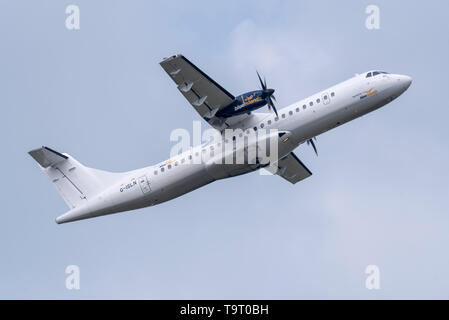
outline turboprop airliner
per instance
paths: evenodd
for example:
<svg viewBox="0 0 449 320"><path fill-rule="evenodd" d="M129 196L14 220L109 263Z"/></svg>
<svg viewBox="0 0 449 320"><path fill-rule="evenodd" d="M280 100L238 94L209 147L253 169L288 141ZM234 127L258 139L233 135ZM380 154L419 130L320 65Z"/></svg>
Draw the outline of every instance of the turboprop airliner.
<svg viewBox="0 0 449 320"><path fill-rule="evenodd" d="M397 98L408 89L412 82L412 77L375 70L362 73L304 99L278 110L275 106L274 89L268 88L265 80L257 73L261 88L235 97L182 55L176 55L164 59L160 64L174 82L180 92L197 112L217 133L218 139L211 140L178 154L163 162L144 168L121 173L113 173L86 167L68 154L59 152L44 146L29 152L52 182L70 209L55 219L58 224L156 205L178 197L214 181L247 173L264 168L270 168L274 174L294 184L313 175L292 151L304 143L310 144L316 153L315 137L325 132L386 105ZM235 143L236 135L227 140L225 133L229 131L239 132L237 139L242 136L264 136L276 142L276 158L270 158L268 162L260 161L257 151L255 157L246 157L244 163L227 163L224 158L229 154L221 151L224 145ZM273 112L264 113L255 111L265 106ZM245 148L253 142L249 138ZM244 149L245 156L249 154L247 149ZM231 152L236 150L234 146Z"/></svg>

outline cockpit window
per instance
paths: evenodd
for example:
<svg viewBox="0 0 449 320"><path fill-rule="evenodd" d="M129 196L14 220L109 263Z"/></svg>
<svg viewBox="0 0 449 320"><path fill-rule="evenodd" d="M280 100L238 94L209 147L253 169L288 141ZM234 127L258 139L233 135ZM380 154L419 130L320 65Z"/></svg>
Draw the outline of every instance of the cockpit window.
<svg viewBox="0 0 449 320"><path fill-rule="evenodd" d="M376 76L380 74L389 74L388 72L378 71L373 71L368 73L367 72L366 78L372 77Z"/></svg>

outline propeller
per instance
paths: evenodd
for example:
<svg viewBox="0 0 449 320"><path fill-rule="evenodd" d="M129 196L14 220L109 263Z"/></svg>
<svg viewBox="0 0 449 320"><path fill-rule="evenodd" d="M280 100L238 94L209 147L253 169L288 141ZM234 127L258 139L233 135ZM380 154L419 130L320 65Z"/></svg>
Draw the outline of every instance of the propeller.
<svg viewBox="0 0 449 320"><path fill-rule="evenodd" d="M264 93L266 103L267 101L268 108L271 112L271 108L273 109L277 117L278 117L277 109L276 108L273 102L273 100L276 101L276 99L274 95L273 94L275 90L273 89L268 89L266 83L266 79L264 76L264 80L263 82L257 70L256 71L263 91Z"/></svg>
<svg viewBox="0 0 449 320"><path fill-rule="evenodd" d="M317 156L318 156L318 154L317 149L313 140L317 141L315 140L317 140L315 136L313 139L308 139L307 141L307 145L310 145L308 144L312 145L313 148Z"/></svg>

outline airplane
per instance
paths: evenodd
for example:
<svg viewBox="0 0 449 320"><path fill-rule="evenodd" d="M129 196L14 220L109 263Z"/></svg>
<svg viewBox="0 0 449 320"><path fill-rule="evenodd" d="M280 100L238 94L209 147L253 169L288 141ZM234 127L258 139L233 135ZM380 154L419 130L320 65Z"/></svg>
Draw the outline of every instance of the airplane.
<svg viewBox="0 0 449 320"><path fill-rule="evenodd" d="M32 150L29 152L52 182L69 207L69 211L57 217L55 222L59 224L156 205L178 197L208 184L214 181L252 172L267 167L274 169L273 173L294 184L313 175L292 151L304 143L311 144L317 154L314 141L316 136L384 106L398 97L410 87L413 79L409 76L384 72L375 70L362 73L277 111L274 105L274 89L268 89L265 81L257 74L262 88L236 97L231 94L182 55L178 54L164 59L160 64L177 86L178 89L202 118L214 128L220 138L203 143L155 165L122 173L113 173L87 167L68 154L58 152L46 146ZM204 153L213 154L212 150L221 150L225 144L225 130L240 130L244 135L259 134L268 128L270 139L275 139L278 155L268 163L262 163L257 159L247 160L243 163L227 163L222 161L226 153L217 153L220 161L194 161ZM275 112L253 112L266 105Z"/></svg>

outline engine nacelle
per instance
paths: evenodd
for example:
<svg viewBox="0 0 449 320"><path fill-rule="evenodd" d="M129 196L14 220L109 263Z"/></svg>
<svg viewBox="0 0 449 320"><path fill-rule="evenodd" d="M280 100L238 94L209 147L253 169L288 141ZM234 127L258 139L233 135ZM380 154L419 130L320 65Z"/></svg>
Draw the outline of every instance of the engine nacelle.
<svg viewBox="0 0 449 320"><path fill-rule="evenodd" d="M235 98L233 102L226 107L218 111L216 114L217 117L224 117L226 118L250 112L254 110L258 109L262 107L268 103L267 98L275 91L263 90L256 90L241 95Z"/></svg>

